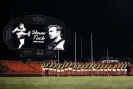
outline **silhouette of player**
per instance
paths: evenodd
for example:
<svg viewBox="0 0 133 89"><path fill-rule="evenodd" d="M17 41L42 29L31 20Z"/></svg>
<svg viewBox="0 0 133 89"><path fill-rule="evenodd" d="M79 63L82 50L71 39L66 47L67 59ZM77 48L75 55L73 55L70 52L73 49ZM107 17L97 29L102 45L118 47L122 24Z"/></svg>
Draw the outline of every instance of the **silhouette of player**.
<svg viewBox="0 0 133 89"><path fill-rule="evenodd" d="M27 28L25 28L23 23L20 23L18 28L17 26L12 32L12 33L16 33L16 35L20 43L18 49L22 48L23 44L24 46L25 40L25 36L27 36L25 35L30 36L30 32L31 34L30 30L28 33L25 33L26 29Z"/></svg>

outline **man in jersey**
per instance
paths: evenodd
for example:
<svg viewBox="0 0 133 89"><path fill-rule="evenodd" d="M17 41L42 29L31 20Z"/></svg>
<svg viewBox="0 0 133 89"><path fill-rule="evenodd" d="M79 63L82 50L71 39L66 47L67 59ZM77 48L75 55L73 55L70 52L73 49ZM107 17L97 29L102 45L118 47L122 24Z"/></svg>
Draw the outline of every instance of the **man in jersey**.
<svg viewBox="0 0 133 89"><path fill-rule="evenodd" d="M65 41L61 36L61 27L57 25L49 25L48 28L48 32L49 38L53 41L48 45L48 49L53 50L64 50L64 45Z"/></svg>
<svg viewBox="0 0 133 89"><path fill-rule="evenodd" d="M16 33L17 38L18 38L20 43L18 49L19 49L24 45L25 39L25 35L30 36L30 31L27 33L25 33L26 29L27 28L25 28L23 23L20 23L18 28L17 26L12 32L12 33Z"/></svg>

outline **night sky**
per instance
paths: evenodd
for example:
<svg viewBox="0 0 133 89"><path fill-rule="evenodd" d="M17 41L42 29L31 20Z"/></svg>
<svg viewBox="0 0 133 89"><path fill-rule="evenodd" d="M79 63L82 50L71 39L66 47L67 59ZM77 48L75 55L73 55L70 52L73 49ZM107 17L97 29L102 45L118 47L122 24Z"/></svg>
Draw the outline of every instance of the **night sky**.
<svg viewBox="0 0 133 89"><path fill-rule="evenodd" d="M119 57L132 57L133 53L132 51L133 43L133 13L133 1L131 0L85 0L87 1L79 0L34 0L30 1L26 0L14 0L9 2L1 2L1 26L0 24L1 30L1 45L0 57L3 58L10 57L14 57L16 56L16 52L9 49L5 44L3 40L2 33L3 30L6 25L7 24L13 19L20 16L28 14L28 15L35 14L39 14L47 16L53 17L60 20L66 24L68 29L66 33L66 35L70 34L67 38L67 50L65 53L67 57L74 57L74 33L77 32L77 57L80 57L80 42L81 34L82 32L83 44L83 57L90 57L90 35L92 32L93 36L94 52L94 56L95 58L99 58L104 56L104 50L109 49L109 54L110 56ZM4 48L5 50L2 49Z"/></svg>

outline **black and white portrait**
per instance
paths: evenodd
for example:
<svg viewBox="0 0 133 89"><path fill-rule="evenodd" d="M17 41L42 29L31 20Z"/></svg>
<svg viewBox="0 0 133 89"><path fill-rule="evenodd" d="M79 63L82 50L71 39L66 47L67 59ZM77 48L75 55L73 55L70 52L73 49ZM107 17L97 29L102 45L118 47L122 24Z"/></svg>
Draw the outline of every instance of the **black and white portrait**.
<svg viewBox="0 0 133 89"><path fill-rule="evenodd" d="M56 25L49 25L48 28L48 35L50 40L53 40L49 43L48 48L50 50L64 50L64 47L65 41L62 37L62 28L60 26Z"/></svg>

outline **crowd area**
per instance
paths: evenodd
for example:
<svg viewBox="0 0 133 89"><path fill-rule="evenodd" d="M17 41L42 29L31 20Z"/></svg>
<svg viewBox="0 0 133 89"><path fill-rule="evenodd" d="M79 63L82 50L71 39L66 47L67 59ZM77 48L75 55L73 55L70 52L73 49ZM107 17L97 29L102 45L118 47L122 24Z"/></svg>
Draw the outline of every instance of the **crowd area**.
<svg viewBox="0 0 133 89"><path fill-rule="evenodd" d="M95 62L74 62L68 61L70 62L66 61L61 63L54 62L56 61L50 61L52 62L48 61L50 62L44 62L42 63L44 74L45 75L127 75L129 64L130 63L124 62L115 63L111 63Z"/></svg>
<svg viewBox="0 0 133 89"><path fill-rule="evenodd" d="M74 63L76 62L73 62L69 61L71 62L66 61L61 63L53 62L43 62L42 64L43 68L47 68L60 69L68 68L77 69L126 69L128 67L128 63L127 62L113 63L107 63L95 62L91 63L93 62L78 62Z"/></svg>
<svg viewBox="0 0 133 89"><path fill-rule="evenodd" d="M34 62L30 62L24 63L20 61L1 61L0 64L0 73L3 74L3 73L10 74L35 74L47 76L58 75L76 75L107 75L126 75L130 72L131 73L133 74L132 68L132 64L130 64L127 62L102 62L104 61L96 62L78 62L66 61L62 62L52 61L48 60L50 61L38 62L40 61ZM131 70L131 72L129 71Z"/></svg>

